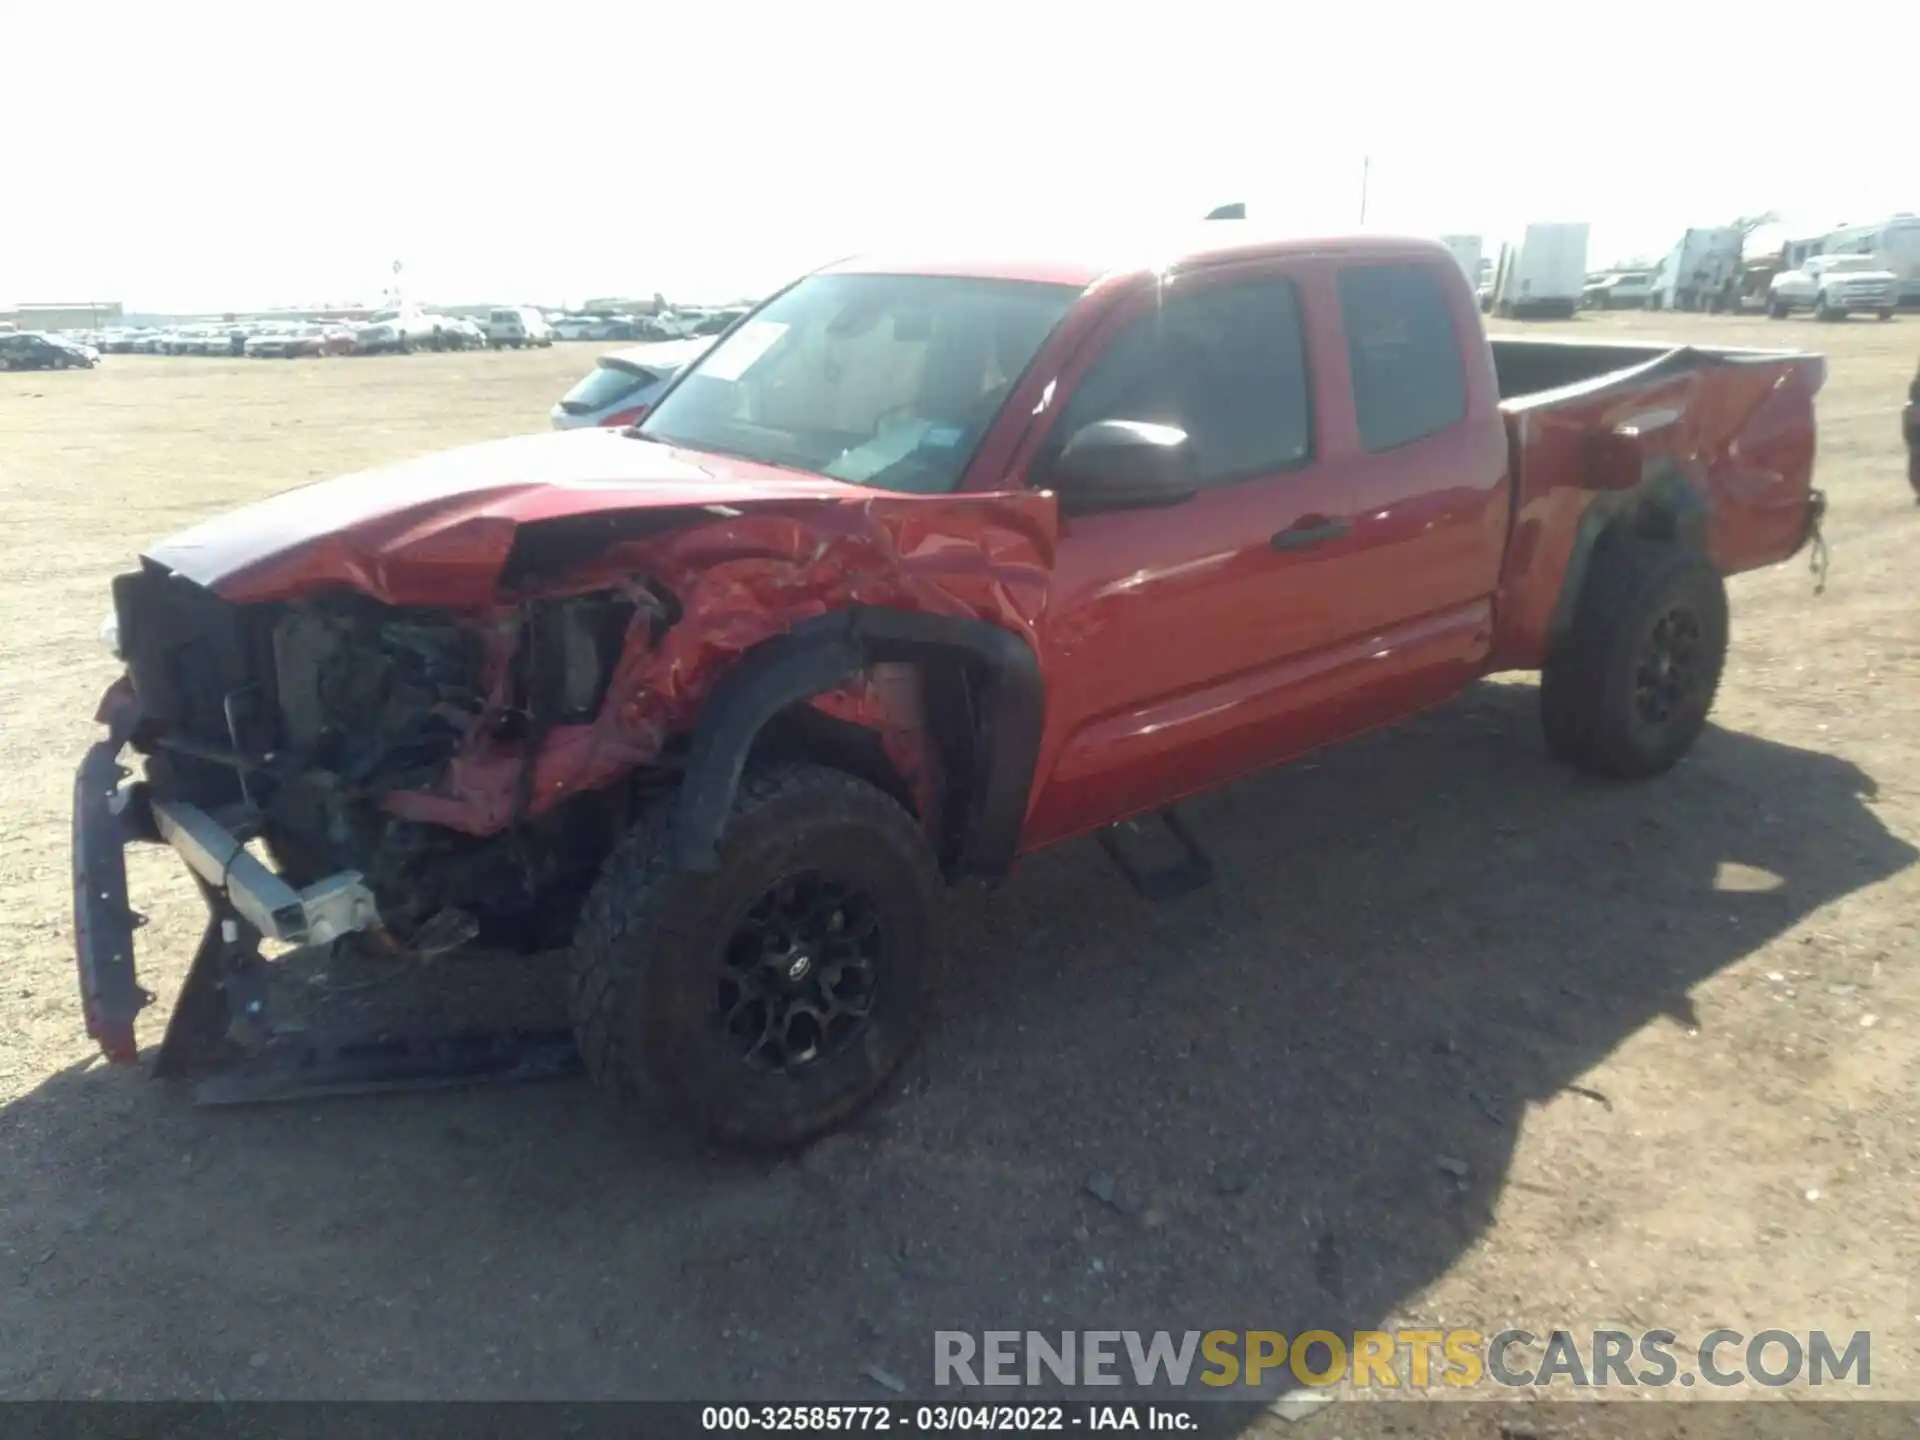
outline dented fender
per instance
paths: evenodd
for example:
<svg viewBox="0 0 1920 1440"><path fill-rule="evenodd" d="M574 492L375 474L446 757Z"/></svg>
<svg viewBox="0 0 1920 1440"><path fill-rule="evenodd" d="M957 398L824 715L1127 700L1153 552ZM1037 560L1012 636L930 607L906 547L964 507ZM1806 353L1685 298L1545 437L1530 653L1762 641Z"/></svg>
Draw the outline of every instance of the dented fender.
<svg viewBox="0 0 1920 1440"><path fill-rule="evenodd" d="M694 739L675 815L676 863L690 870L712 870L717 863L717 844L754 739L768 722L790 704L841 688L877 663L942 655L963 660L977 668L987 687L976 743L977 784L971 787L955 869L987 876L1004 874L1015 856L1031 790L1044 718L1044 686L1034 649L1009 631L978 620L859 605L812 619L752 652L716 686Z"/></svg>
<svg viewBox="0 0 1920 1440"><path fill-rule="evenodd" d="M971 787L958 868L998 874L1012 861L1030 790L1045 701L1032 633L1047 595L1055 526L1054 500L1038 495L863 496L854 503L759 504L690 517L678 530L620 539L555 562L515 599L577 594L641 582L668 598L671 613L658 634L653 614L635 615L595 719L509 740L485 717L473 726L433 788L392 793L384 803L391 814L483 837L656 761L677 741L686 741L685 776L675 830L682 864L707 866L752 742L770 718L798 700L840 697L826 712L874 719L896 764L925 743L885 723L885 706L861 688L873 664L946 654L965 658L984 679L981 784ZM508 708L509 646L494 661L492 715Z"/></svg>

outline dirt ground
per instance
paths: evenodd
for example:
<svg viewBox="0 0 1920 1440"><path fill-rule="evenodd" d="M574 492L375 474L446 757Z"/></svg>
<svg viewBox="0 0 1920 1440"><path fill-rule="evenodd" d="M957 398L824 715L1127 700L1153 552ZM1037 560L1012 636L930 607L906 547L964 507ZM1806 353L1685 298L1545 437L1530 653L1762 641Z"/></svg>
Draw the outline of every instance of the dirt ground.
<svg viewBox="0 0 1920 1440"><path fill-rule="evenodd" d="M931 1397L934 1329L1584 1327L1872 1330L1875 1394L1920 1398L1920 1106L1920 850L1920 610L1913 601L1920 519L1904 479L1896 416L1920 346L1920 317L1882 325L1612 315L1561 329L1817 348L1829 354L1818 480L1833 497L1831 586L1816 599L1804 560L1733 583L1735 644L1713 728L1677 773L1642 787L1587 782L1548 761L1529 683L1488 683L1435 715L1209 797L1189 808L1222 873L1210 890L1158 909L1134 897L1091 843L1038 855L999 891L955 896L953 976L934 1027L888 1099L850 1135L780 1164L723 1159L610 1108L581 1082L247 1110L195 1110L138 1071L99 1064L82 1033L70 951L70 780L112 665L98 638L110 578L149 540L220 508L327 473L537 427L596 349L291 363L111 357L95 372L0 375L0 517L10 544L0 669L0 1397L632 1397L888 1399L870 1365ZM170 999L199 931L198 901L168 856L134 865L147 983ZM1345 1436L1387 1424L1345 1413ZM140 1029L157 1043L165 1004Z"/></svg>

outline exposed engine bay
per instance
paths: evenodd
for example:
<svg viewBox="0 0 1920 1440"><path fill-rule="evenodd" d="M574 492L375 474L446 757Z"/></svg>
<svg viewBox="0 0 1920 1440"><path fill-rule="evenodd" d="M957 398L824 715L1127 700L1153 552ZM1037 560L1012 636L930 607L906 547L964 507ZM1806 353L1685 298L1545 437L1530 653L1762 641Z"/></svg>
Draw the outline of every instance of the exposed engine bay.
<svg viewBox="0 0 1920 1440"><path fill-rule="evenodd" d="M605 592L527 602L490 619L392 607L346 592L282 604L236 606L180 579L151 569L122 582L121 644L144 713L133 744L148 753L148 779L155 789L220 814L236 834L261 838L280 872L297 887L341 871L358 871L377 898L384 928L403 945L420 940L429 922L526 948L561 941L576 897L629 812L630 788L585 794L530 818L489 836L474 836L393 814L390 796L431 791L460 749L479 739L532 756L554 726L590 722L603 704L614 666L631 639L646 647L667 611L646 592Z"/></svg>

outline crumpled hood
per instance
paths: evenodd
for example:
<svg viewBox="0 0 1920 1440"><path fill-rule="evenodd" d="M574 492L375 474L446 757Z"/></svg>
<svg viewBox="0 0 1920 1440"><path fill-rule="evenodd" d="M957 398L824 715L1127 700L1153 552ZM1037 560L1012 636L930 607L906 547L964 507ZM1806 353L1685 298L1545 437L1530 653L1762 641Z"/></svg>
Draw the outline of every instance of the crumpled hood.
<svg viewBox="0 0 1920 1440"><path fill-rule="evenodd" d="M344 584L392 604L426 604L458 608L488 604L519 526L548 519L650 510L682 510L695 519L705 507L859 503L876 498L873 490L709 454L679 450L602 428L530 435L474 445L297 488L198 524L147 549L146 558L238 602L284 599Z"/></svg>

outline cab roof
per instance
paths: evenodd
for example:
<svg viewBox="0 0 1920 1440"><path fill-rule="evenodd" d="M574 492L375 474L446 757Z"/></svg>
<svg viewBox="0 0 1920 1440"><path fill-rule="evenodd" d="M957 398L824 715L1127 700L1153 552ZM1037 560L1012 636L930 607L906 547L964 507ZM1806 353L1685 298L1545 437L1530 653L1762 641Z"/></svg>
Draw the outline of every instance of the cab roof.
<svg viewBox="0 0 1920 1440"><path fill-rule="evenodd" d="M816 273L918 275L1055 284L1083 289L1099 281L1255 259L1313 255L1340 258L1394 257L1451 258L1451 253L1437 239L1382 233L1319 235L1260 228L1241 221L1214 221L1115 242L1111 237L1083 242L1015 238L1006 243L943 250L887 251L852 256L823 267Z"/></svg>

